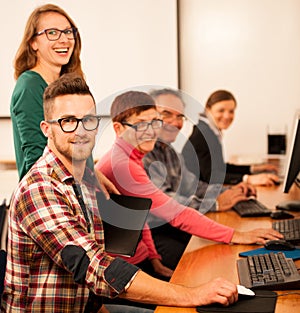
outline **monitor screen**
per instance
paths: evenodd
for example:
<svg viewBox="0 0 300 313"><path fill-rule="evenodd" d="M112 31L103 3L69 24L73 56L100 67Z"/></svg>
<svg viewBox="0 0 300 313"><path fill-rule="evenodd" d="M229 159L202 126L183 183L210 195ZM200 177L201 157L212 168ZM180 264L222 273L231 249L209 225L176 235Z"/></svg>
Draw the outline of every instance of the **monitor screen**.
<svg viewBox="0 0 300 313"><path fill-rule="evenodd" d="M286 167L286 171L284 183L284 193L288 193L291 187L295 181L299 174L300 170L300 111L298 111L295 116L294 124L293 129L289 142L289 146L288 157Z"/></svg>

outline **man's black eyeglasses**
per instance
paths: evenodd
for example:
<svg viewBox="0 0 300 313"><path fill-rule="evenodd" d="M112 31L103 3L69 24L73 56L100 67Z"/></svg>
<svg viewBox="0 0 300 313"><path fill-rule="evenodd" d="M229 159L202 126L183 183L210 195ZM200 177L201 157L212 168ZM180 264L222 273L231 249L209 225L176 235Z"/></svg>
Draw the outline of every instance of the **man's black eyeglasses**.
<svg viewBox="0 0 300 313"><path fill-rule="evenodd" d="M134 131L140 131L138 132L146 131L149 127L151 124L152 129L158 129L162 127L163 123L164 122L160 119L154 119L150 122L147 122L143 121L135 124L131 124L124 121L125 122L121 122L122 125L125 125L130 127L134 129L136 130Z"/></svg>
<svg viewBox="0 0 300 313"><path fill-rule="evenodd" d="M64 33L68 40L70 40L75 39L77 32L77 28L73 27L62 30L61 30L54 28L46 29L36 33L35 36L39 36L45 33L48 40L50 41L54 41L58 40L61 36L62 33Z"/></svg>
<svg viewBox="0 0 300 313"><path fill-rule="evenodd" d="M49 120L46 122L51 123L58 123L60 126L63 132L68 133L74 132L77 128L79 124L79 122L82 122L83 128L87 131L92 131L98 128L101 117L92 115L88 115L82 118L70 117L68 117L57 119Z"/></svg>

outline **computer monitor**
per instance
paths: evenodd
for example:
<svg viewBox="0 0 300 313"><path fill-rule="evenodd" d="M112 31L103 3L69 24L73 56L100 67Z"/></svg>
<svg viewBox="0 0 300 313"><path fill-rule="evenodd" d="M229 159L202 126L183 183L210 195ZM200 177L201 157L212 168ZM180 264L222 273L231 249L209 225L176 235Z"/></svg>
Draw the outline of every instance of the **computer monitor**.
<svg viewBox="0 0 300 313"><path fill-rule="evenodd" d="M284 180L284 187L283 191L284 193L288 193L291 187L296 180L299 175L300 171L300 111L298 111L295 115L293 130L289 143L289 149L286 170L286 172Z"/></svg>

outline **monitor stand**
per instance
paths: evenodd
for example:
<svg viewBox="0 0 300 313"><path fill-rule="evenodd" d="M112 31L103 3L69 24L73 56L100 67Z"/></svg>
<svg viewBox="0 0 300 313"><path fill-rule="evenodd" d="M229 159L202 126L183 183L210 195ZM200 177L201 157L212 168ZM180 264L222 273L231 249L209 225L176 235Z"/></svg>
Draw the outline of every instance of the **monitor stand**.
<svg viewBox="0 0 300 313"><path fill-rule="evenodd" d="M286 201L280 202L280 203L276 205L276 209L281 210L291 211L300 212L300 200L288 200L290 201Z"/></svg>

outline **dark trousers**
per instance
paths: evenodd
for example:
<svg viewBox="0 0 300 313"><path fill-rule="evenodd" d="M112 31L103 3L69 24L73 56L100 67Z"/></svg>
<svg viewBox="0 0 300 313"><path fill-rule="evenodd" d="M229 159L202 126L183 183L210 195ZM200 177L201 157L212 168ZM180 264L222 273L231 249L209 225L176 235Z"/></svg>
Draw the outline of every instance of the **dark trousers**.
<svg viewBox="0 0 300 313"><path fill-rule="evenodd" d="M174 227L169 224L164 224L164 225L157 227L151 229L153 239L155 243L155 246L158 252L162 257L162 263L166 266L174 270L176 267L190 239L191 235Z"/></svg>

